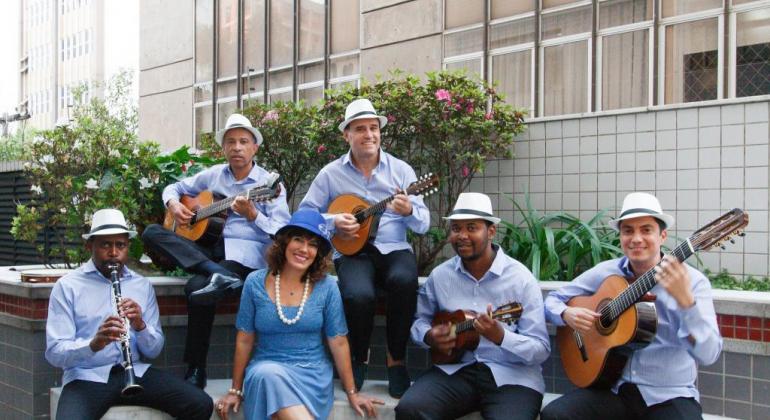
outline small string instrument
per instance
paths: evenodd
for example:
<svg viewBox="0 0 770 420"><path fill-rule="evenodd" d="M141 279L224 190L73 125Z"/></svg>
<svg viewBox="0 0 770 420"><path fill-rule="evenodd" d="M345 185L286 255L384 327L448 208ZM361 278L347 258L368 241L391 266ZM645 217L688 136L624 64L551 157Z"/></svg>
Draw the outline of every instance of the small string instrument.
<svg viewBox="0 0 770 420"><path fill-rule="evenodd" d="M360 251L369 240L373 240L376 236L380 216L384 213L388 204L395 198L395 194L371 206L367 201L355 194L344 194L335 198L329 205L327 212L331 214L348 213L352 214L360 225L357 237L351 237L333 236L331 241L335 249L342 254L348 256L354 255ZM438 191L439 179L437 175L428 173L409 185L404 193L408 195L421 195L426 196Z"/></svg>
<svg viewBox="0 0 770 420"><path fill-rule="evenodd" d="M588 333L579 332L567 326L557 328L557 342L563 366L568 378L578 387L608 388L616 383L633 351L647 346L654 338L657 328L657 317L655 305L651 302L639 301L657 284L654 267L629 285L625 277L614 275L607 277L593 296L575 296L566 304L571 307L581 307L590 309L602 314ZM748 215L739 209L733 209L692 234L687 240L676 247L671 254L682 262L696 252L719 246L733 235L739 234L748 223Z"/></svg>
<svg viewBox="0 0 770 420"><path fill-rule="evenodd" d="M468 350L473 350L477 348L480 340L480 334L474 329L473 322L479 316L475 311L465 310L456 310L458 311L448 312L443 311L435 314L431 324L434 326L450 323L450 335L456 336L455 347L447 353L431 348L431 359L434 364L450 364L459 362L464 352ZM499 307L491 313L491 318L504 322L509 325L520 318L523 311L521 304L517 302L510 302Z"/></svg>
<svg viewBox="0 0 770 420"><path fill-rule="evenodd" d="M163 227L174 232L178 235L204 246L212 245L218 241L222 233L227 215L227 211L235 199L240 196L244 196L251 201L258 202L270 201L278 196L281 192L280 177L277 173L270 173L265 184L243 191L233 196L225 198L217 197L210 191L204 191L194 197L190 196L184 196L180 198L180 203L184 205L194 213L190 223L185 225L179 225L170 209L166 210Z"/></svg>

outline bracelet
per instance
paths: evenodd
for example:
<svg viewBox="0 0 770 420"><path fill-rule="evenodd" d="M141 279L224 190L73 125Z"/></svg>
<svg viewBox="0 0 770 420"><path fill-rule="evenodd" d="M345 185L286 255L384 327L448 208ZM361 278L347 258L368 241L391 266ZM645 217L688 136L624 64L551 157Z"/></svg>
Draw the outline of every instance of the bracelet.
<svg viewBox="0 0 770 420"><path fill-rule="evenodd" d="M347 390L346 392L348 395L352 395L357 393L357 391L354 387L353 389Z"/></svg>
<svg viewBox="0 0 770 420"><path fill-rule="evenodd" d="M237 396L242 399L243 397L243 391L238 389L233 388L229 388L231 389L228 389L228 394L236 395Z"/></svg>

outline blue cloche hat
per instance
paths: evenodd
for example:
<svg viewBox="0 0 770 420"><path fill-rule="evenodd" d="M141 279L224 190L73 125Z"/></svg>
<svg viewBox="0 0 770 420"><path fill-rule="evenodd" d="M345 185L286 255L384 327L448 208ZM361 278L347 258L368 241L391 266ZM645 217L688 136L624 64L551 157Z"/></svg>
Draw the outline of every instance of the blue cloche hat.
<svg viewBox="0 0 770 420"><path fill-rule="evenodd" d="M325 219L317 210L303 209L294 213L288 223L277 231L275 235L278 235L290 228L295 227L305 230L323 239L323 253L326 254L332 247L329 237L329 235Z"/></svg>

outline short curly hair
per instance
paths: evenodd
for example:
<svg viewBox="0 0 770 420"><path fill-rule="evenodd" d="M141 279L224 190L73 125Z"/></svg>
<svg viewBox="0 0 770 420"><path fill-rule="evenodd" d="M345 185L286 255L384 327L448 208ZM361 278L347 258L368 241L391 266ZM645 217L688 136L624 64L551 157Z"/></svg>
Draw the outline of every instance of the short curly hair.
<svg viewBox="0 0 770 420"><path fill-rule="evenodd" d="M284 230L277 234L273 242L266 252L266 261L271 274L276 275L287 261L285 255L288 244L293 237L299 236L308 239L315 239L319 245L317 254L313 262L308 269L305 276L313 283L323 278L327 273L330 262L330 248L325 240L310 232L304 229L296 227L292 227Z"/></svg>

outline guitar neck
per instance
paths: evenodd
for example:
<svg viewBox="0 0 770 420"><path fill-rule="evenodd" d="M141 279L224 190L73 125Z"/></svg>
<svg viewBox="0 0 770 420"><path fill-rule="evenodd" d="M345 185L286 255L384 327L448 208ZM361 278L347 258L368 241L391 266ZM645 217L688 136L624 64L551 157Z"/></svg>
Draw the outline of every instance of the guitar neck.
<svg viewBox="0 0 770 420"><path fill-rule="evenodd" d="M203 208L202 208L195 212L195 222L199 221L226 210L230 207L235 198L241 196L245 196L250 200L254 199L262 188L254 188L238 194L234 196L223 199Z"/></svg>
<svg viewBox="0 0 770 420"><path fill-rule="evenodd" d="M394 200L396 195L394 194L375 204L365 209L358 212L354 215L359 223L361 223L370 217L384 212L387 206L390 202Z"/></svg>
<svg viewBox="0 0 770 420"><path fill-rule="evenodd" d="M469 319L455 324L455 333L457 334L474 329L473 322L474 324L475 319ZM492 319L499 320L505 316L499 313L495 312L492 315ZM517 319L520 317L516 316L512 319Z"/></svg>
<svg viewBox="0 0 770 420"><path fill-rule="evenodd" d="M637 302L657 284L655 277L655 267L645 273L635 281L608 304L602 311L602 324L608 325L627 309ZM687 240L676 247L671 254L679 261L683 262L694 253L689 237Z"/></svg>

